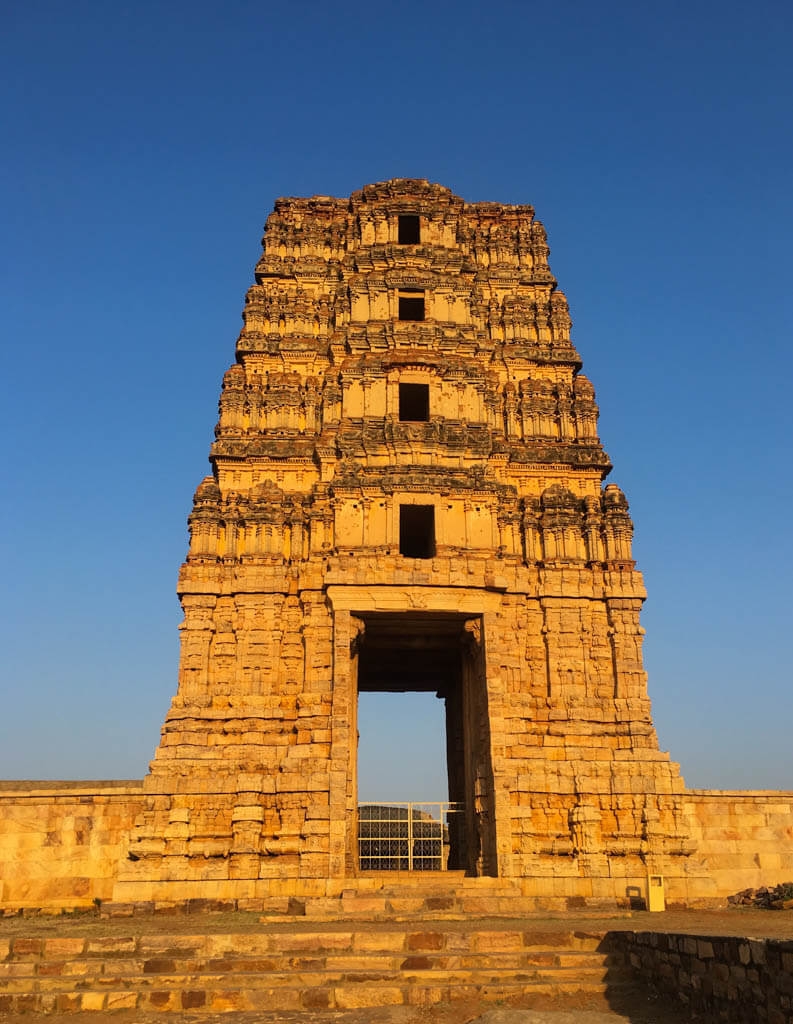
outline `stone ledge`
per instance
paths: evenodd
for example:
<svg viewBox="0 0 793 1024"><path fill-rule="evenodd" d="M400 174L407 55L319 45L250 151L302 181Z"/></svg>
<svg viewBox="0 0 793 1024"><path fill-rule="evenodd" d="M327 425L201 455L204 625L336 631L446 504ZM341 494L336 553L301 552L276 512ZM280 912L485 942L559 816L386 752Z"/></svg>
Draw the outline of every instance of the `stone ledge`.
<svg viewBox="0 0 793 1024"><path fill-rule="evenodd" d="M129 793L137 793L143 788L143 780L134 780L0 780L0 798L5 795L39 795L56 793L60 795L89 795L100 791L105 792L109 790L122 794Z"/></svg>

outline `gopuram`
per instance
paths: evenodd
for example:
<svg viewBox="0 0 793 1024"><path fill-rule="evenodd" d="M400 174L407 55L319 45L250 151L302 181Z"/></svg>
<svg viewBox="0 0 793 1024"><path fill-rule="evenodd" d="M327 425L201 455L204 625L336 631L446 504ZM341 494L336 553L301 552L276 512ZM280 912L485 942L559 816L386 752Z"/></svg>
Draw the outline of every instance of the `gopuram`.
<svg viewBox="0 0 793 1024"><path fill-rule="evenodd" d="M357 705L360 691L431 691L444 701L449 798L462 809L448 829L448 866L472 878L508 880L538 902L624 903L631 888L645 889L648 873L664 876L667 899L692 904L793 873L791 794L687 791L677 765L658 746L648 698L639 617L645 591L630 550L633 528L625 495L606 479L612 466L598 436L595 394L572 340L568 304L549 267L546 234L531 207L469 202L426 180L396 179L368 186L346 198L280 199L267 222L254 284L248 290L235 362L224 376L209 475L198 486L190 519L190 548L177 585L184 612L179 681L149 773L141 783L30 784L26 794L4 783L7 821L46 819L41 834L70 833L67 877L52 900L96 896L126 902L336 895L363 873L358 856ZM29 871L1 893L6 903L45 902L51 891ZM13 826L0 845L6 863L16 835ZM86 849L74 838L82 815Z"/></svg>

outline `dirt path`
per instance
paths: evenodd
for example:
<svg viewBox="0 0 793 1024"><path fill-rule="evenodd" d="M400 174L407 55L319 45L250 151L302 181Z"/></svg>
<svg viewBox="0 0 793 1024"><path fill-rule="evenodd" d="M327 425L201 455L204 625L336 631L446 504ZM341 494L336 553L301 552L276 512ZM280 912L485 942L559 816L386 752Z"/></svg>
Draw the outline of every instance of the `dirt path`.
<svg viewBox="0 0 793 1024"><path fill-rule="evenodd" d="M391 920L375 921L334 920L324 921L295 917L263 922L260 914L243 912L207 913L160 913L121 918L103 918L93 911L55 916L16 916L0 918L0 938L19 936L52 936L99 937L135 934L219 934L248 932L309 931L389 931L432 923L443 930L460 931L492 929L516 929L546 931L666 931L711 936L728 935L764 938L793 939L793 911L774 911L749 908L727 908L715 910L686 910L651 913L638 911L613 915L579 915L575 913L515 918L473 918L461 921L433 920L430 915L424 915L423 920L405 924Z"/></svg>

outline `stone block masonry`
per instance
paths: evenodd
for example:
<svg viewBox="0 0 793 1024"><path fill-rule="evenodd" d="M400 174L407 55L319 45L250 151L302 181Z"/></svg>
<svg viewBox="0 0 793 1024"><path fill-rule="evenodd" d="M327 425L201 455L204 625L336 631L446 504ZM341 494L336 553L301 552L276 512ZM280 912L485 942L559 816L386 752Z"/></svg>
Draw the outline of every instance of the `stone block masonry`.
<svg viewBox="0 0 793 1024"><path fill-rule="evenodd" d="M494 932L476 920L473 927L447 929L426 922L418 932L412 924L386 930L369 927L339 930L261 929L254 933L200 932L200 916L188 934L170 931L174 918L154 935L130 931L122 937L93 939L16 937L0 943L0 1015L30 1012L61 1014L76 1011L105 1014L113 1010L135 1010L148 1019L150 1013L194 1013L216 1015L232 1011L258 1013L258 1019L277 1020L285 1010L293 1020L315 1021L318 1010L340 1010L399 1005L423 1006L456 1000L562 999L600 999L625 977L622 959L602 932L559 931L550 935L526 931L524 925Z"/></svg>
<svg viewBox="0 0 793 1024"><path fill-rule="evenodd" d="M111 898L120 860L126 847L130 830L145 805L142 783L138 781L74 782L0 782L0 909L36 908L46 910L86 907Z"/></svg>
<svg viewBox="0 0 793 1024"><path fill-rule="evenodd" d="M359 876L357 718L359 691L433 691L445 704L449 797L460 809L449 832L448 866L471 877L514 879L525 896L560 905L625 903L644 888L648 872L663 875L671 902L713 901L749 884L781 882L793 850L792 794L750 795L732 801L728 830L717 825L727 807L721 796L687 792L678 767L657 745L642 659L644 585L632 557L633 527L624 493L606 478L612 467L598 436L595 394L572 338L568 304L549 267L546 233L531 207L467 202L426 180L396 179L364 187L350 196L279 199L266 225L262 251L246 299L234 363L224 375L209 474L195 491L188 554L177 583L183 610L179 680L149 772L141 783L113 796L114 830L91 890L128 902L336 896ZM8 906L47 896L42 869L53 832L71 835L70 817L50 828L55 798L35 804L42 823L29 826L33 792L6 799L0 850L16 850L20 859L1 895ZM81 853L65 860L50 896L65 899L91 862ZM93 797L98 822L109 812Z"/></svg>
<svg viewBox="0 0 793 1024"><path fill-rule="evenodd" d="M703 936L649 932L614 932L611 939L623 952L635 978L651 989L687 1007L689 1011L713 1020L743 1024L762 1021L768 1024L789 1024L793 1018L793 941L725 936Z"/></svg>

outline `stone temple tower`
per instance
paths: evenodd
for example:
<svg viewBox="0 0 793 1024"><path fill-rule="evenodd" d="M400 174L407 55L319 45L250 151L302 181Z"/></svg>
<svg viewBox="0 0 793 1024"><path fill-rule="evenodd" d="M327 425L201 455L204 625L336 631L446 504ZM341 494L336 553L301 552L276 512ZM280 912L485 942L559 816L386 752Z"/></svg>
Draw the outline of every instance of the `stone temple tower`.
<svg viewBox="0 0 793 1024"><path fill-rule="evenodd" d="M615 900L655 870L683 893L693 851L682 819L683 780L656 741L643 671L639 614L645 592L631 554L632 526L624 494L605 480L611 466L598 438L595 393L570 338L569 307L549 268L546 235L531 207L468 202L425 180L396 179L368 186L346 198L280 199L269 217L233 365L224 375L210 474L198 486L190 519L190 547L178 584L184 615L179 682L145 786L146 806L130 837L114 895L116 899L252 898L283 894L333 895L358 876L357 697L364 690L432 690L446 703L449 796L463 808L449 834L449 864L472 877L512 879L527 896Z"/></svg>

